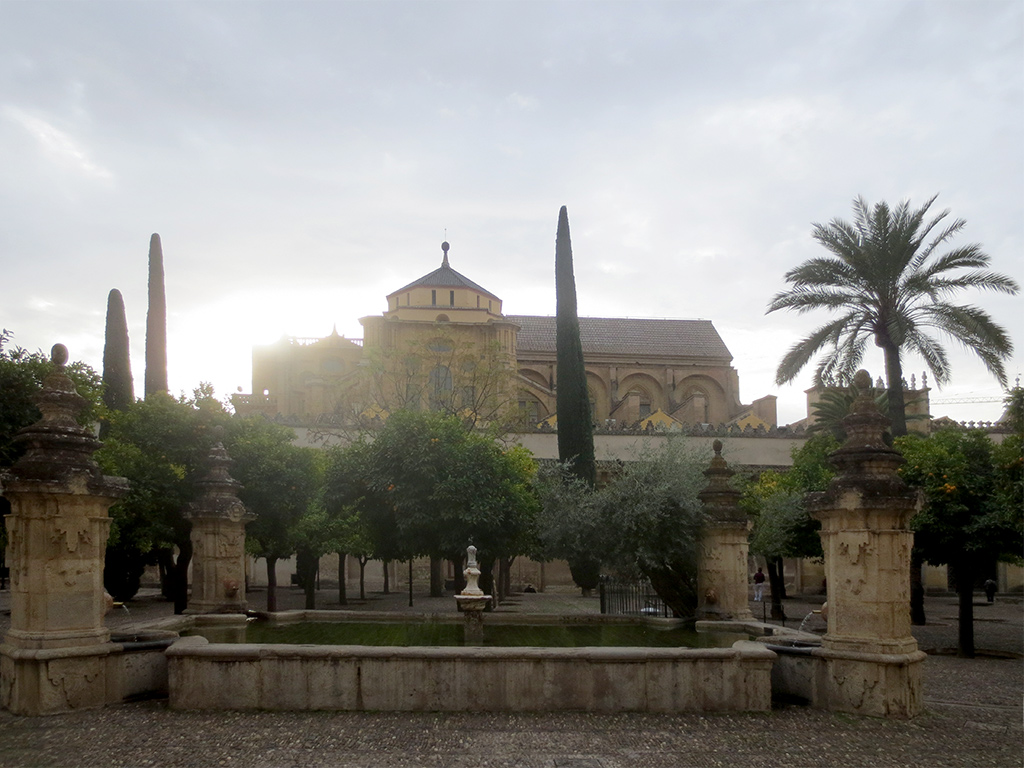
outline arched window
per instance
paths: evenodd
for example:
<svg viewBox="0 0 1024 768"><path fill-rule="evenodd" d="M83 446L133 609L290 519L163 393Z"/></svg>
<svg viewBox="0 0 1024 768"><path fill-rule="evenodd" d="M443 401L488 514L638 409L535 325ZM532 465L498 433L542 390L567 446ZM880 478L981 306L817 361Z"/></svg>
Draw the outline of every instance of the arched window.
<svg viewBox="0 0 1024 768"><path fill-rule="evenodd" d="M451 372L447 366L439 365L434 368L430 373L429 378L429 388L432 410L440 410L450 404L453 384Z"/></svg>

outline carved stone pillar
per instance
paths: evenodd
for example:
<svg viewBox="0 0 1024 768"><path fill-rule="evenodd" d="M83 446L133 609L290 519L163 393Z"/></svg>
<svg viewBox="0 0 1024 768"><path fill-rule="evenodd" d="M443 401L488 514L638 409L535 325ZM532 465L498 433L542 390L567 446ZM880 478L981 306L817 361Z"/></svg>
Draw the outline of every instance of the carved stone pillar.
<svg viewBox="0 0 1024 768"><path fill-rule="evenodd" d="M21 459L0 478L3 493L12 505L7 519L8 539L7 559L11 577L11 623L0 650L0 704L16 714L43 714L101 705L107 701L107 656L113 649L103 618L108 607L103 586L104 554L110 526L108 508L129 489L126 479L102 475L91 454L101 445L76 419L86 403L64 371L68 355L66 348L58 344L51 351L56 370L46 378L36 403L43 415L40 421L20 431L16 439L28 449Z"/></svg>
<svg viewBox="0 0 1024 768"><path fill-rule="evenodd" d="M721 455L722 443L716 439L713 444L715 454L704 474L708 479L708 486L698 494L708 516L699 548L700 557L698 565L698 618L707 620L718 619L750 619L747 583L748 541L749 521L738 505L740 492L730 487L729 480L734 473Z"/></svg>
<svg viewBox="0 0 1024 768"><path fill-rule="evenodd" d="M843 423L848 435L846 442L830 457L838 472L825 492L808 495L807 506L813 517L821 521L828 597L828 627L821 649L814 652L822 661L817 682L816 703L830 709L877 716L912 717L920 713L922 705L920 662L925 658L912 635L909 612L909 565L913 536L908 523L921 505L920 493L908 487L895 471L905 460L884 442L883 434L889 420L879 412L872 396L870 375L864 370L857 372L853 383L859 393Z"/></svg>
<svg viewBox="0 0 1024 768"><path fill-rule="evenodd" d="M209 469L204 478L197 483L200 493L198 499L184 511L184 517L192 522L191 539L193 547L191 596L185 613L192 614L216 613L245 613L247 606L245 595L245 525L256 517L247 511L237 495L242 485L228 474L228 467L232 462L220 440L212 448L208 461Z"/></svg>

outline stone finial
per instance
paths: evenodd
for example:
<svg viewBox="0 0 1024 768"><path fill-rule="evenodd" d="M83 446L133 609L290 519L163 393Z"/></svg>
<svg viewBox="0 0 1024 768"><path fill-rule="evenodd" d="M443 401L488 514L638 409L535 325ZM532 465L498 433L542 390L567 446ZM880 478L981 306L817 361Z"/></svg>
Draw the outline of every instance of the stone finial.
<svg viewBox="0 0 1024 768"><path fill-rule="evenodd" d="M69 354L67 348L63 344L57 343L51 349L51 360L58 371L63 371L64 368L69 358Z"/></svg>
<svg viewBox="0 0 1024 768"><path fill-rule="evenodd" d="M61 344L55 344L50 352L54 370L43 379L41 390L34 400L41 413L41 420L18 431L14 441L26 447L25 453L9 471L9 478L33 481L64 482L73 474L80 473L88 476L89 488L98 493L118 497L127 491L127 483L121 478L105 478L91 455L101 446L91 430L78 424L78 418L89 403L79 394L73 381L67 376L65 367L69 357L67 348Z"/></svg>
<svg viewBox="0 0 1024 768"><path fill-rule="evenodd" d="M894 492L907 486L895 472L904 462L903 457L886 443L884 435L890 421L879 409L870 387L871 379L867 371L861 369L855 374L853 385L857 394L848 414L842 422L847 435L845 443L829 457L839 473L833 481L841 485L856 477L873 477L876 481L885 483Z"/></svg>
<svg viewBox="0 0 1024 768"><path fill-rule="evenodd" d="M445 241L441 243L441 248L443 252L443 257L442 266L449 266L448 253L450 247L449 242Z"/></svg>
<svg viewBox="0 0 1024 768"><path fill-rule="evenodd" d="M741 493L730 486L729 482L735 471L731 469L721 454L723 447L721 440L715 439L712 445L714 453L708 468L703 473L708 479L708 484L698 495L710 517L717 521L725 521L746 520L745 514L739 509L738 503Z"/></svg>
<svg viewBox="0 0 1024 768"><path fill-rule="evenodd" d="M218 426L212 432L215 442L211 449L207 459L207 473L195 483L198 491L198 499L187 506L183 513L186 519L222 517L237 521L247 521L255 519L255 515L247 511L238 497L238 492L243 486L229 474L229 467L233 462L223 444L223 428Z"/></svg>

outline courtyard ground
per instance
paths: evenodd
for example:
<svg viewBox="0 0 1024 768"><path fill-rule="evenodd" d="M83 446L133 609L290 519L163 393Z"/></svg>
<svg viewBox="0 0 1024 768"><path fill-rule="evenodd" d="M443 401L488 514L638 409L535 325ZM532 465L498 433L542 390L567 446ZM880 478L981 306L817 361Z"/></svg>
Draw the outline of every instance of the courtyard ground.
<svg viewBox="0 0 1024 768"><path fill-rule="evenodd" d="M779 706L765 714L644 714L304 713L172 712L163 701L149 701L41 718L22 718L0 711L0 766L242 766L252 768L287 766L379 766L599 768L702 766L847 766L992 766L1024 766L1024 664L1024 604L1019 596L999 596L992 606L977 598L975 631L979 657L971 660L956 658L956 598L932 595L925 601L929 624L913 629L921 648L931 654L924 667L926 714L904 722L829 713L798 706ZM598 599L551 592L518 595L498 610L563 614L598 612ZM348 607L355 609L453 613L452 597L434 599L417 594L410 609L407 595L372 593ZM107 622L115 629L171 615L170 605L146 591L124 611L112 613ZM786 600L787 625L798 625L817 604L814 600ZM293 587L279 590L279 608L301 608L303 595ZM0 632L9 626L9 592L0 591ZM318 607L338 608L336 590L318 592ZM250 607L260 609L265 603L264 591L249 593ZM813 630L820 619L813 615L806 626ZM761 604L751 603L753 612L760 617Z"/></svg>

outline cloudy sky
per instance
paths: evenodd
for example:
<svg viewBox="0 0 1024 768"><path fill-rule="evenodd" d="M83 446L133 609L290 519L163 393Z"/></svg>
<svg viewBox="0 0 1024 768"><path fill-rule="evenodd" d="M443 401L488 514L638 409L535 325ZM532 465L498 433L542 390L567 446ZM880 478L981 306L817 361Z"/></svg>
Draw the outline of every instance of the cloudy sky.
<svg viewBox="0 0 1024 768"><path fill-rule="evenodd" d="M553 253L558 208L568 205L581 315L712 319L733 354L744 402L776 393L781 424L802 418L810 373L792 385L774 386L774 370L786 349L828 317L763 314L789 267L824 252L810 239L811 223L851 217L851 199L935 202L968 222L960 242L981 242L996 267L1024 284L1024 1L714 2L61 2L0 0L0 323L19 345L35 350L63 341L74 357L101 368L106 297L119 288L126 301L137 390L142 389L148 241L154 231L163 237L169 314L170 386L178 393L210 380L221 396L251 388L251 345L289 336L361 335L360 317L383 312L385 295L438 266L446 235L453 267L500 296L511 314L554 314ZM953 347L954 381L932 399L1001 398L1001 389L979 361ZM1007 369L1011 379L1024 371L1024 299L978 293L968 296L1008 329L1018 348ZM935 405L932 412L967 419L997 419L1001 406L989 403ZM874 351L865 364L876 376L882 365ZM920 377L919 359L905 366Z"/></svg>

